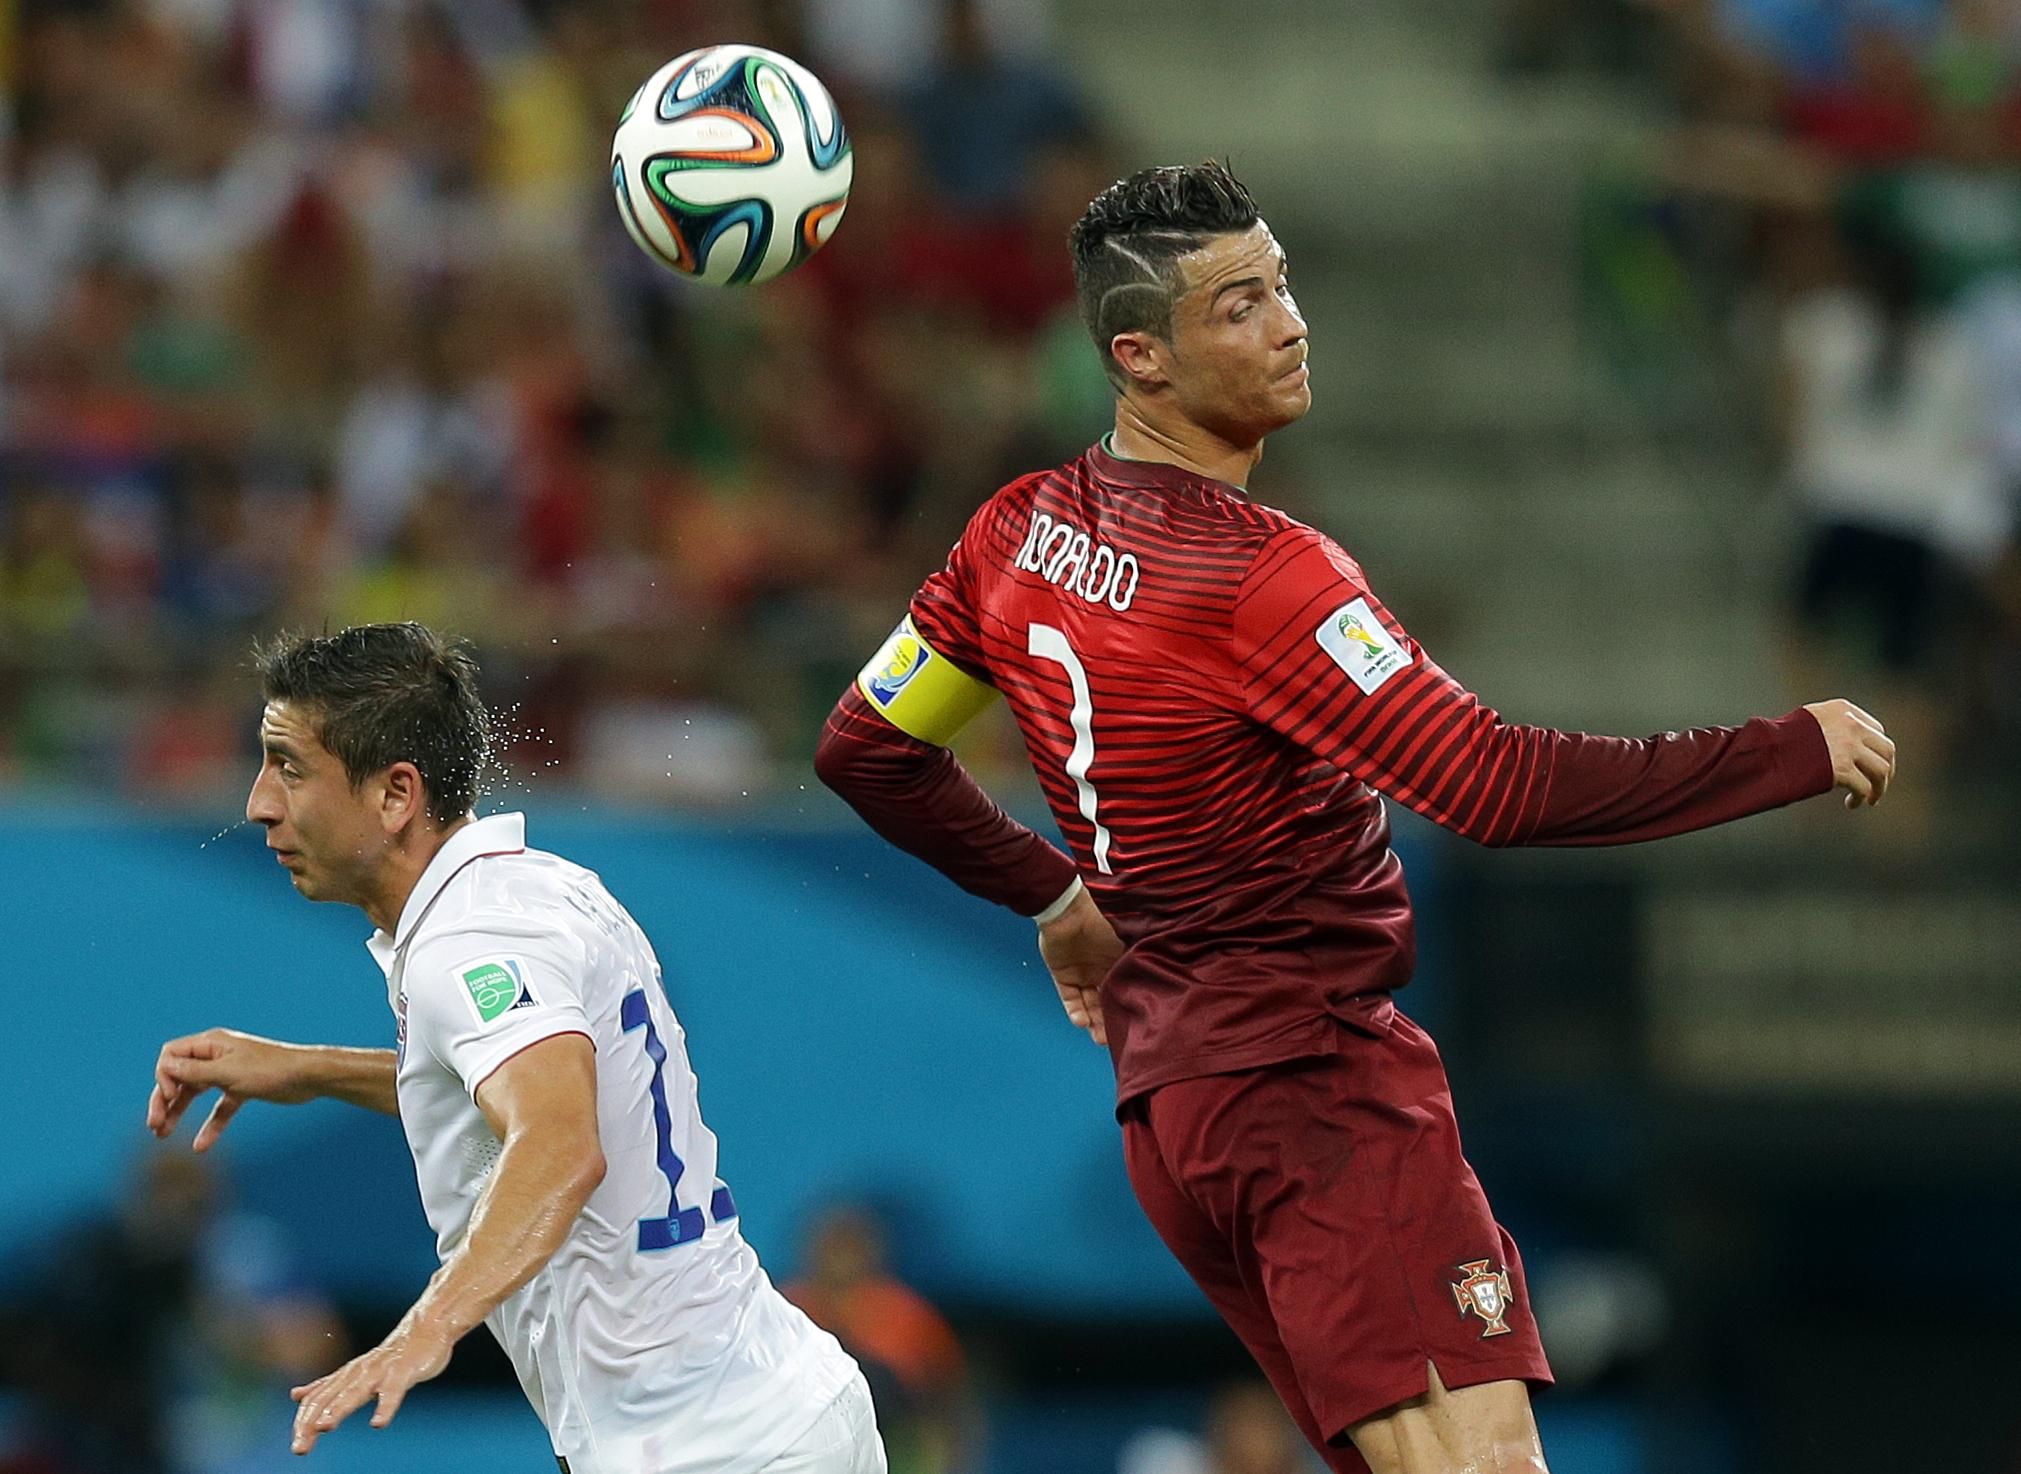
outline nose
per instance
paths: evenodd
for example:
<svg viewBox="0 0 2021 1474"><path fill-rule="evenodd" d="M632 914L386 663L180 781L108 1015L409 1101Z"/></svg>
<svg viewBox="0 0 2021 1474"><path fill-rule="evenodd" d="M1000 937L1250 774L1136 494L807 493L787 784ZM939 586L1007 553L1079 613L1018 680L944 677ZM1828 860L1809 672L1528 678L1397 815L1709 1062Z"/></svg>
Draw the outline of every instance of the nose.
<svg viewBox="0 0 2021 1474"><path fill-rule="evenodd" d="M271 770L263 767L249 791L245 811L248 820L270 828L284 816L277 791L277 782Z"/></svg>
<svg viewBox="0 0 2021 1474"><path fill-rule="evenodd" d="M1283 338L1283 346L1290 347L1304 340L1307 335L1307 324L1292 297L1287 292L1276 299L1282 308L1281 331Z"/></svg>

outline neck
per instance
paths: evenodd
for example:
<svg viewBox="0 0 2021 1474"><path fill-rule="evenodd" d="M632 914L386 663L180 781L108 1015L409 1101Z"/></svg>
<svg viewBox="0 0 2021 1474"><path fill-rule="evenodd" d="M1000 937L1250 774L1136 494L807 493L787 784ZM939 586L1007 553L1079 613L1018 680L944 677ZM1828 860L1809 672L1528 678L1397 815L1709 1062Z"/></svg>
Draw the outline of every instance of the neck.
<svg viewBox="0 0 2021 1474"><path fill-rule="evenodd" d="M1113 444L1116 455L1126 459L1167 463L1243 489L1264 451L1261 439L1245 444L1234 443L1205 428L1182 419L1171 422L1149 414L1128 396L1117 401Z"/></svg>
<svg viewBox="0 0 2021 1474"><path fill-rule="evenodd" d="M430 824L407 830L387 856L376 876L373 893L359 902L374 927L390 936L395 934L407 901L429 864L451 836L471 821L467 815L440 829Z"/></svg>

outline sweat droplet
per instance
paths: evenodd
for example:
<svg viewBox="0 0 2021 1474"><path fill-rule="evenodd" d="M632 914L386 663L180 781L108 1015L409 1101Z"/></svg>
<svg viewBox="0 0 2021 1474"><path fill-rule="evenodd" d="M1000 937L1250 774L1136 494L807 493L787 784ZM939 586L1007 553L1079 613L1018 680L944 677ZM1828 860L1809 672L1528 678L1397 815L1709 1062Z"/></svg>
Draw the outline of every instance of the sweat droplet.
<svg viewBox="0 0 2021 1474"><path fill-rule="evenodd" d="M223 838L237 828L251 822L245 818L241 818L218 832L200 844L199 848L205 848Z"/></svg>

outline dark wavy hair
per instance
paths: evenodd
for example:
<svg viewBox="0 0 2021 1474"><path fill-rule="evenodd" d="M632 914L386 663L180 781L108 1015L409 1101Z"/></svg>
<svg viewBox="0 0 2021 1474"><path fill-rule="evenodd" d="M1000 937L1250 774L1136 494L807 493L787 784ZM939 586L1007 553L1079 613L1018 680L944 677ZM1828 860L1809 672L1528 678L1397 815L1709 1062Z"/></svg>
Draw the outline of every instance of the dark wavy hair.
<svg viewBox="0 0 2021 1474"><path fill-rule="evenodd" d="M1201 164L1147 168L1112 184L1095 197L1070 234L1078 307L1112 384L1121 389L1126 381L1110 345L1119 332L1143 331L1170 341L1173 305L1186 288L1177 261L1216 235L1247 230L1261 218L1251 195L1224 162L1209 159Z"/></svg>
<svg viewBox="0 0 2021 1474"><path fill-rule="evenodd" d="M448 825L473 810L492 745L491 719L475 688L479 670L467 641L447 639L417 622L359 625L321 636L285 634L254 649L264 699L300 706L311 718L319 741L342 763L353 788L396 762L413 762L425 785L430 817Z"/></svg>

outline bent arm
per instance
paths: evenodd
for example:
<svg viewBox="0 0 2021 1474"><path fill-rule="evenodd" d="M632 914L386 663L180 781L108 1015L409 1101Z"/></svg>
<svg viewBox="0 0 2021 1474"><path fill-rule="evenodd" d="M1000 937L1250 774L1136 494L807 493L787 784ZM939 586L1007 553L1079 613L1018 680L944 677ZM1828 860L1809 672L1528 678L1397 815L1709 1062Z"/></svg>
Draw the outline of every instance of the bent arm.
<svg viewBox="0 0 2021 1474"><path fill-rule="evenodd" d="M561 1244L606 1172L597 1129L595 1049L589 1037L565 1032L542 1039L506 1061L476 1090L476 1102L502 1144L502 1152L475 1206L463 1242L445 1259L408 1317L431 1324L454 1340L472 1329L538 1272Z"/></svg>
<svg viewBox="0 0 2021 1474"><path fill-rule="evenodd" d="M1640 739L1597 736L1508 723L1430 659L1367 588L1356 565L1331 542L1304 528L1281 535L1256 559L1238 609L1236 639L1252 713L1267 726L1450 830L1485 845L1594 845L1639 842L1706 828L1831 790L1834 766L1817 719L1803 709L1733 727L1705 727Z"/></svg>
<svg viewBox="0 0 2021 1474"><path fill-rule="evenodd" d="M218 1027L167 1042L159 1054L146 1119L149 1130L162 1139L172 1134L191 1104L208 1090L217 1088L222 1095L192 1143L195 1151L206 1151L243 1103L251 1099L291 1105L319 1098L334 1098L388 1115L397 1115L396 1058L392 1050L291 1044Z"/></svg>
<svg viewBox="0 0 2021 1474"><path fill-rule="evenodd" d="M597 1132L594 1044L582 1033L566 1032L544 1036L497 1067L477 1088L476 1101L503 1146L461 1243L447 1256L424 1292L381 1344L322 1378L293 1390L298 1406L292 1450L301 1455L373 1397L379 1399L372 1426L389 1423L413 1385L441 1374L456 1342L535 1275L560 1246L606 1172Z"/></svg>
<svg viewBox="0 0 2021 1474"><path fill-rule="evenodd" d="M1036 916L1061 899L1077 880L1073 860L1032 830L1009 816L985 794L950 751L902 732L876 710L854 684L843 695L829 717L815 754L815 773L887 841L931 865L964 890L1028 916Z"/></svg>

